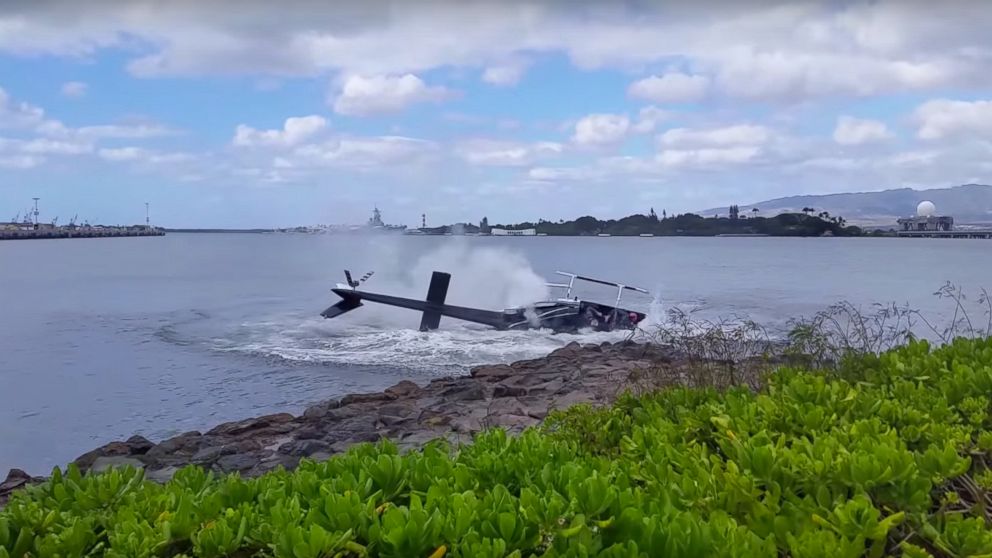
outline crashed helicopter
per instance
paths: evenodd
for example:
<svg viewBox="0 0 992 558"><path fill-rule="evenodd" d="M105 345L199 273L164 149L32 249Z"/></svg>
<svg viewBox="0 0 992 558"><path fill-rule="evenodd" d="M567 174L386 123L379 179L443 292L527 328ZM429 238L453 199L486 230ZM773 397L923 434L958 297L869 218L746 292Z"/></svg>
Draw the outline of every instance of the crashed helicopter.
<svg viewBox="0 0 992 558"><path fill-rule="evenodd" d="M342 299L320 313L325 318L334 318L362 306L364 302L373 302L422 312L420 331L437 330L442 316L489 326L499 330L548 329L558 332L573 332L583 329L602 331L633 329L646 318L646 314L620 307L622 297L626 290L650 295L648 290L619 283L559 271L555 273L568 278L568 283L548 283L549 287L565 290L563 296L497 311L450 305L445 302L451 278L450 273L434 271L429 285L426 301L358 290L375 272L366 273L360 280L353 280L350 272L345 270L346 284L339 283L331 290ZM615 287L617 291L616 302L612 305L584 300L571 296L575 280Z"/></svg>

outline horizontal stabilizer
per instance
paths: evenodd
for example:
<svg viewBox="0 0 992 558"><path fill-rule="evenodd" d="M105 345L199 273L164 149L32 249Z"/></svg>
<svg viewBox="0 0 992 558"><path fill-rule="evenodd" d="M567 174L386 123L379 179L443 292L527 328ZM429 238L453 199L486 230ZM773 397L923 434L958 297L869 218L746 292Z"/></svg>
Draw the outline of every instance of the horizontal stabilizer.
<svg viewBox="0 0 992 558"><path fill-rule="evenodd" d="M362 303L359 297L344 297L343 295L342 300L324 310L321 314L324 318L333 318L362 306Z"/></svg>

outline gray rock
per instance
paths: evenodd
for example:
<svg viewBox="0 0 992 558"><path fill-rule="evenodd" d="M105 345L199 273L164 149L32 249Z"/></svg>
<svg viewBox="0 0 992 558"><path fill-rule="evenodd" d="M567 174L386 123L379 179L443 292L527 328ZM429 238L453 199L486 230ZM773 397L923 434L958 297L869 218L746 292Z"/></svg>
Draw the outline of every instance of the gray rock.
<svg viewBox="0 0 992 558"><path fill-rule="evenodd" d="M327 452L318 452L311 454L306 458L316 462L322 462L327 460L331 458L333 454L329 451Z"/></svg>
<svg viewBox="0 0 992 558"><path fill-rule="evenodd" d="M300 439L322 439L325 433L324 430L315 426L308 426L297 430L294 434L295 438Z"/></svg>
<svg viewBox="0 0 992 558"><path fill-rule="evenodd" d="M83 471L91 469L95 461L100 457L123 456L131 455L131 448L127 443L119 441L114 441L84 454L76 459L74 463Z"/></svg>
<svg viewBox="0 0 992 558"><path fill-rule="evenodd" d="M274 455L263 460L249 471L248 476L257 476L279 468L290 470L295 469L298 465L301 457L288 455Z"/></svg>
<svg viewBox="0 0 992 558"><path fill-rule="evenodd" d="M469 384L465 383L447 388L440 393L440 397L449 401L476 400L483 400L485 396L482 386L475 382Z"/></svg>
<svg viewBox="0 0 992 558"><path fill-rule="evenodd" d="M365 393L363 394L355 394L347 395L340 400L340 406L346 406L358 403L379 402L391 399L391 397L384 393Z"/></svg>
<svg viewBox="0 0 992 558"><path fill-rule="evenodd" d="M190 431L166 440L149 449L146 453L149 457L161 457L183 451L192 453L198 450L202 442L202 436L200 432L196 431Z"/></svg>
<svg viewBox="0 0 992 558"><path fill-rule="evenodd" d="M99 473L114 468L123 468L129 466L137 468L144 468L145 464L136 458L124 456L101 456L95 459L89 470L95 473Z"/></svg>
<svg viewBox="0 0 992 558"><path fill-rule="evenodd" d="M550 409L561 409L579 403L609 404L624 387L631 385L631 372L649 369L658 386L686 381L676 372L679 364L672 349L636 343L581 345L572 342L545 357L512 363L474 368L470 377L440 378L424 386L405 380L379 393L356 394L314 404L298 419L284 413L221 424L204 435L191 431L154 445L138 435L123 442L113 442L81 456L77 461L83 470L100 460L101 467L129 459L145 465L150 477L169 479L177 469L195 462L219 471L236 471L252 477L278 466L293 468L301 456L324 459L357 443L378 441L382 437L390 437L405 450L416 448L441 435L462 443L482 428L501 426L513 433L543 420Z"/></svg>
<svg viewBox="0 0 992 558"><path fill-rule="evenodd" d="M498 384L494 387L493 396L495 398L515 397L524 395L528 392L526 388L515 386L510 386L503 384Z"/></svg>
<svg viewBox="0 0 992 558"><path fill-rule="evenodd" d="M213 446L203 448L195 453L190 460L192 463L200 465L209 464L226 455L234 454L235 452L234 448L230 446Z"/></svg>
<svg viewBox="0 0 992 558"><path fill-rule="evenodd" d="M225 423L214 428L207 433L208 435L221 436L235 436L247 433L253 431L266 430L272 432L283 432L287 431L284 426L296 419L288 413L279 413L240 421Z"/></svg>
<svg viewBox="0 0 992 558"><path fill-rule="evenodd" d="M297 440L286 443L279 447L278 452L279 454L299 457L308 456L316 453L329 451L331 445L321 440L307 439L305 440Z"/></svg>
<svg viewBox="0 0 992 558"><path fill-rule="evenodd" d="M148 452L155 444L140 435L135 435L124 442L130 447L130 455L142 455Z"/></svg>
<svg viewBox="0 0 992 558"><path fill-rule="evenodd" d="M224 456L217 460L214 467L225 473L246 471L253 468L261 462L262 456L254 454L233 454Z"/></svg>
<svg viewBox="0 0 992 558"><path fill-rule="evenodd" d="M327 415L329 411L336 409L341 405L338 399L331 399L329 400L320 402L307 408L302 415L305 419L312 420L320 419Z"/></svg>
<svg viewBox="0 0 992 558"><path fill-rule="evenodd" d="M413 403L392 403L383 406L378 409L378 419L384 426L392 426L412 419L419 412Z"/></svg>
<svg viewBox="0 0 992 558"><path fill-rule="evenodd" d="M420 386L413 382L408 380L404 380L390 387L385 390L385 393L390 396L396 398L410 398L417 397L422 394L424 390Z"/></svg>
<svg viewBox="0 0 992 558"><path fill-rule="evenodd" d="M145 477L148 480L162 484L169 482L179 469L178 467L170 466L164 468L153 470L146 470Z"/></svg>
<svg viewBox="0 0 992 558"><path fill-rule="evenodd" d="M471 370L470 375L474 378L486 381L495 381L515 375L516 371L509 365L502 364L500 365L492 365L476 367Z"/></svg>

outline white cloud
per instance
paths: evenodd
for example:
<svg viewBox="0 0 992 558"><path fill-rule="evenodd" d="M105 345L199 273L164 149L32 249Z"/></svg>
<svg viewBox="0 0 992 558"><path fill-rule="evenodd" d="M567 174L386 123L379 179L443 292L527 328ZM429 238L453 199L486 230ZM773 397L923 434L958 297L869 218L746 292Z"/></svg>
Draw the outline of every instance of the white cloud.
<svg viewBox="0 0 992 558"><path fill-rule="evenodd" d="M848 116L841 116L838 120L833 136L834 141L842 145L857 145L884 140L892 136L885 123L876 120L860 119Z"/></svg>
<svg viewBox="0 0 992 558"><path fill-rule="evenodd" d="M522 77L527 68L527 64L520 60L516 61L490 66L485 69L482 75L482 80L493 85L502 86L509 86L516 85Z"/></svg>
<svg viewBox="0 0 992 558"><path fill-rule="evenodd" d="M20 128L33 127L41 124L44 120L44 110L38 107L25 102L20 102L14 101L8 93L0 86L0 128Z"/></svg>
<svg viewBox="0 0 992 558"><path fill-rule="evenodd" d="M413 104L428 102L438 102L449 97L452 93L444 87L427 85L418 77L410 73L400 76L368 76L354 75L346 79L339 94L334 97L332 105L336 113L355 116L361 116L399 112Z"/></svg>
<svg viewBox="0 0 992 558"><path fill-rule="evenodd" d="M634 98L659 103L677 103L697 101L704 97L709 86L709 78L702 75L692 75L679 72L673 72L658 76L651 76L635 82L628 87L628 95Z"/></svg>
<svg viewBox="0 0 992 558"><path fill-rule="evenodd" d="M992 101L986 100L979 100L974 102L943 99L929 101L919 106L915 111L914 115L920 126L918 133L918 137L925 140L934 140L947 137L966 136L992 137Z"/></svg>
<svg viewBox="0 0 992 558"><path fill-rule="evenodd" d="M323 166L338 166L360 168L376 168L397 165L400 171L402 165L424 163L436 157L439 150L438 145L430 141L400 136L378 136L376 137L350 137L337 139L322 143L305 145L295 149L294 156L303 164Z"/></svg>
<svg viewBox="0 0 992 558"><path fill-rule="evenodd" d="M610 114L591 114L578 121L575 125L572 141L581 146L604 146L617 144L625 138L630 126L630 120L626 115Z"/></svg>
<svg viewBox="0 0 992 558"><path fill-rule="evenodd" d="M61 92L64 97L77 98L84 96L86 94L88 87L86 83L77 81L64 82L61 88Z"/></svg>
<svg viewBox="0 0 992 558"><path fill-rule="evenodd" d="M168 136L177 134L177 131L167 127L159 125L147 124L140 124L136 125L107 125L85 126L81 127L70 132L81 138L92 139L141 139Z"/></svg>
<svg viewBox="0 0 992 558"><path fill-rule="evenodd" d="M464 142L455 148L455 152L467 162L474 165L491 166L520 166L533 164L537 160L562 154L563 148L561 144L553 142L540 142L529 144L513 142L479 139Z"/></svg>
<svg viewBox="0 0 992 558"><path fill-rule="evenodd" d="M772 132L765 126L746 124L740 124L723 127L703 129L676 128L668 130L659 136L658 140L661 145L667 147L698 147L754 145L764 144L772 138Z"/></svg>
<svg viewBox="0 0 992 558"><path fill-rule="evenodd" d="M761 148L756 146L737 146L733 147L689 149L685 150L681 149L666 150L658 155L658 161L668 167L695 166L701 166L727 164L738 164L750 162L762 153Z"/></svg>
<svg viewBox="0 0 992 558"><path fill-rule="evenodd" d="M22 152L36 154L52 154L75 155L89 153L93 151L93 145L86 143L57 141L44 138L40 138L23 142L20 147Z"/></svg>
<svg viewBox="0 0 992 558"><path fill-rule="evenodd" d="M336 72L363 75L400 75L442 68L492 68L506 79L514 73L498 71L507 61L535 53L564 53L577 67L636 69L679 60L724 93L744 97L792 101L829 95L867 95L890 91L986 86L991 82L986 31L992 24L992 13L982 1L962 0L936 18L928 3L911 1L770 3L766 2L636 3L603 7L601 3L519 3L479 2L430 5L386 0L335 6L336 10L296 9L291 14L263 0L246 0L238 4L238 17L232 19L225 3L162 3L151 0L133 0L123 10L117 2L95 0L91 2L19 2L0 7L0 51L22 55L41 54L86 57L111 47L143 46L127 68L139 76L239 74L258 76L313 76Z"/></svg>
<svg viewBox="0 0 992 558"><path fill-rule="evenodd" d="M632 130L637 133L650 133L654 131L660 123L670 118L671 113L653 106L648 106L640 109L638 116L637 122L633 125Z"/></svg>
<svg viewBox="0 0 992 558"><path fill-rule="evenodd" d="M130 146L118 148L103 148L98 150L98 155L105 160L112 162L129 162L159 164L164 163L175 163L189 161L193 159L191 155L183 153L164 153L139 147Z"/></svg>
<svg viewBox="0 0 992 558"><path fill-rule="evenodd" d="M326 119L318 115L310 115L301 117L291 117L286 119L282 129L258 130L244 124L237 125L233 141L234 145L245 147L268 146L293 147L313 137L326 129L328 123Z"/></svg>
<svg viewBox="0 0 992 558"><path fill-rule="evenodd" d="M0 156L0 168L21 169L28 169L36 167L44 162L44 158L30 155L12 155L10 156Z"/></svg>

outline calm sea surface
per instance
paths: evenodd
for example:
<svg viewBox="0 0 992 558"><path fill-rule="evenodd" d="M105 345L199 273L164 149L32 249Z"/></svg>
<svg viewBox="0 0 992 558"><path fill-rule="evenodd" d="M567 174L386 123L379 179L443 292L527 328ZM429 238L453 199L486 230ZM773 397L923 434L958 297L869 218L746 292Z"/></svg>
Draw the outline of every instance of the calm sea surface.
<svg viewBox="0 0 992 558"><path fill-rule="evenodd" d="M745 314L773 328L842 300L864 305L879 302L907 303L937 318L947 318L951 307L931 294L949 280L975 295L980 287L992 288L992 241L937 239L629 238L342 237L271 234L172 234L159 238L52 240L0 242L0 474L12 466L40 475L105 442L138 433L156 440L188 430L204 431L218 423L271 412L300 412L309 402L350 392L378 390L405 378L423 383L436 376L462 372L472 365L540 356L571 341L614 340L615 334L555 335L543 332L498 333L444 319L441 331L416 332L420 317L411 312L369 305L339 319L323 320L318 313L335 299L329 289L347 266L356 276L375 270L365 289L423 297L432 269L453 273L449 302L497 309L545 296L543 284L557 269L617 280L652 290L654 297L627 296L626 305L648 311L655 320L671 307L694 310L707 317ZM615 295L610 288L584 288L578 294L609 302Z"/></svg>

